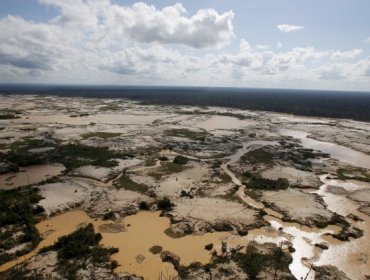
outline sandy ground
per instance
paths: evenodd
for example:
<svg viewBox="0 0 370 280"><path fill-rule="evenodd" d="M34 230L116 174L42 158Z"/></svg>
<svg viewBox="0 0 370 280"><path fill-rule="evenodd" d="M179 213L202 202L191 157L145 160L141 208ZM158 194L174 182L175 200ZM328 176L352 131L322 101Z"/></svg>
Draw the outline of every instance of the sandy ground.
<svg viewBox="0 0 370 280"><path fill-rule="evenodd" d="M136 158L119 162L119 166L112 168L85 166L75 170L73 177L60 176L62 182L38 186L44 199L39 202L49 215L78 206L86 212L81 219L73 219L68 230L73 231L80 222L87 221L86 213L97 219L112 210L118 217L136 213L140 201L154 202L155 198L137 192L114 188L109 180L125 169L133 181L148 185L158 197L169 196L176 206L167 214L174 223L170 227L176 233L193 232L197 234L213 231L219 231L229 227L235 231L249 229L247 238L255 238L264 242L272 241L276 243L286 239L294 245L293 262L291 269L297 279L306 275L312 262L318 265L334 264L354 279L362 279L358 274L370 274L365 260L368 236L368 223L369 203L369 184L353 180L344 181L333 179L320 181L313 172L306 172L295 169L290 163L280 159L279 164L259 170L262 176L270 179L286 178L293 184L297 183L306 190L290 189L276 192L264 191L259 201L264 202L265 206L244 194L242 186L234 196L228 195L235 185L241 186L241 175L246 170L252 170L254 166L238 161L254 141L263 145L274 145L283 139L288 139L281 129L288 129L294 132L290 141L297 141L307 148L319 149L332 155L332 160L313 159L314 172L335 178L338 167L348 168L351 164L366 168L370 161L369 124L355 121L299 117L282 114L246 111L222 108L211 108L164 106L143 106L127 100L21 96L0 96L0 110L11 107L21 111L21 120L0 120L0 149L4 152L9 144L26 137L45 139L53 138L57 143L73 143L78 141L86 145L108 147L113 150L134 152ZM333 211L344 216L355 214L365 221L356 222L349 218L352 226L357 226L365 231L364 237L346 242L335 241L335 245L325 234L335 232L339 229L316 229L313 221L328 221ZM159 169L159 156L167 156L171 162L176 154L198 157L190 161L184 171L165 175L159 180L149 174ZM171 137L164 135L164 131L172 128L183 128L208 131L207 137L202 141L193 141L183 137ZM164 229L151 222L158 221L156 217L142 218L142 229L146 236L141 239L152 244L155 236L162 236ZM157 259L153 260L145 248L139 252L132 247L132 267L131 272L143 271L143 265L136 262L138 254L143 255L150 265L162 267L163 263ZM89 132L104 132L121 133L116 137L107 139L93 138L83 140L81 135ZM0 175L0 187L9 186L11 181L21 177L24 184L25 171L12 179L13 174ZM232 182L218 182L214 171L230 171ZM107 244L121 244L129 239L109 238L110 225L108 230L102 230L108 239ZM248 119L241 120L235 117L215 115L215 113L242 114ZM330 245L328 250L321 251L313 244L326 241ZM35 258L35 263L42 266L42 262L52 265L53 255L49 259ZM179 198L182 190L193 192L195 198ZM263 208L268 214L262 219L252 207ZM208 114L183 115L175 113L180 110L188 113L198 110ZM69 115L87 111L90 116L73 118ZM277 212L283 214L284 218L298 223L283 222ZM30 152L41 153L45 151L45 147ZM40 175L44 179L48 177L42 172L31 172ZM148 228L159 231L151 236ZM313 280L315 276L312 271L307 279ZM183 243L178 254L186 251ZM154 166L146 166L148 158ZM271 225L252 230L268 223ZM168 248L176 252L177 246ZM216 157L220 157L220 162L216 164ZM337 256L347 256L339 260ZM57 234L68 233L63 230Z"/></svg>
<svg viewBox="0 0 370 280"><path fill-rule="evenodd" d="M240 203L213 198L196 198L192 199L185 198L176 200L175 204L176 204L175 208L170 213L174 221L178 222L181 221L189 224L197 232L203 232L212 229L222 228L223 225L232 225L235 229L247 228L251 229L261 225L261 220L257 216L257 211L245 207Z"/></svg>
<svg viewBox="0 0 370 280"><path fill-rule="evenodd" d="M80 185L77 184L71 180L66 181L68 182L47 184L38 187L40 190L40 195L44 198L38 202L44 208L47 215L66 210L73 208L78 204L81 204L88 196L88 190Z"/></svg>
<svg viewBox="0 0 370 280"><path fill-rule="evenodd" d="M267 191L263 192L261 200L269 205L271 205L274 210L283 213L286 218L293 221L308 225L312 225L314 221L328 221L332 216L332 212L328 211L322 202L315 195L306 193L296 189L286 189L288 190L272 191Z"/></svg>
<svg viewBox="0 0 370 280"><path fill-rule="evenodd" d="M292 185L297 185L301 187L314 188L318 188L320 185L320 181L318 177L314 174L310 172L303 171L290 167L275 166L275 167L266 170L261 172L261 176L269 179L276 180L279 178L284 178L288 180Z"/></svg>

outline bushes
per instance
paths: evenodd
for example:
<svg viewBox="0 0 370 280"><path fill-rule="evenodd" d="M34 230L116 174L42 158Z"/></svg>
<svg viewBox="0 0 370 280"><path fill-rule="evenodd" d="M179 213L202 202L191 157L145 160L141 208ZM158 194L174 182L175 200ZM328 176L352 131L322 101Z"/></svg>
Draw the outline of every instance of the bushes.
<svg viewBox="0 0 370 280"><path fill-rule="evenodd" d="M141 193L147 193L147 192L149 188L147 185L137 183L130 178L129 175L125 174L124 174L118 178L118 179L114 181L114 185L118 188L123 188L127 190L135 191Z"/></svg>
<svg viewBox="0 0 370 280"><path fill-rule="evenodd" d="M117 262L109 260L111 255L118 252L118 248L104 248L99 245L99 241L103 238L100 233L95 234L92 223L80 228L68 235L60 237L56 243L52 246L47 247L40 250L40 254L52 250L56 250L58 259L57 269L62 276L67 279L76 279L78 271L86 266L87 263L92 263L94 267L100 266L111 270L117 267Z"/></svg>
<svg viewBox="0 0 370 280"><path fill-rule="evenodd" d="M158 201L157 202L157 206L159 210L168 211L172 209L175 205L171 202L169 198L165 197L164 198Z"/></svg>
<svg viewBox="0 0 370 280"><path fill-rule="evenodd" d="M274 180L258 177L253 177L248 181L247 186L250 188L262 190L283 190L288 188L289 186L289 182L287 179L281 178L276 179L278 180Z"/></svg>
<svg viewBox="0 0 370 280"><path fill-rule="evenodd" d="M149 250L152 254L156 255L161 253L163 249L163 248L164 247L160 246L154 245L156 246L152 246Z"/></svg>
<svg viewBox="0 0 370 280"><path fill-rule="evenodd" d="M90 165L106 167L114 167L118 164L115 158L126 158L130 155L120 152L115 152L110 150L106 147L95 147L78 144L70 144L57 146L55 149L44 153L37 154L29 153L28 150L32 148L39 148L47 146L55 146L55 144L51 142L47 142L43 140L30 139L22 142L17 143L10 147L11 151L6 154L2 155L3 159L18 166L28 166L37 164L41 164L49 162L57 162L61 163L69 170L85 165Z"/></svg>
<svg viewBox="0 0 370 280"><path fill-rule="evenodd" d="M187 164L188 160L188 158L180 155L181 156L176 156L173 161L173 163L183 165Z"/></svg>
<svg viewBox="0 0 370 280"><path fill-rule="evenodd" d="M250 280L258 279L258 276L261 271L270 268L274 269L275 271L279 270L284 271L289 271L289 265L292 260L290 256L282 251L282 249L278 247L272 249L272 251L268 253L263 253L258 251L256 247L252 245L248 245L247 248L246 253L237 253L232 256L232 258L238 265L241 268L247 273Z"/></svg>
<svg viewBox="0 0 370 280"><path fill-rule="evenodd" d="M139 204L139 209L142 210L149 210L149 207L146 201L141 201Z"/></svg>
<svg viewBox="0 0 370 280"><path fill-rule="evenodd" d="M23 250L11 255L3 253L0 253L0 264L4 263L20 255L27 253L39 244L40 238L39 234L35 226L36 220L34 216L42 212L42 207L33 207L42 197L39 195L37 190L28 188L24 188L22 189L17 189L5 191L6 190L0 190L0 227L4 229L0 235L0 247L11 249L12 248L23 243L28 243L31 245ZM22 233L17 239L11 238L15 233Z"/></svg>

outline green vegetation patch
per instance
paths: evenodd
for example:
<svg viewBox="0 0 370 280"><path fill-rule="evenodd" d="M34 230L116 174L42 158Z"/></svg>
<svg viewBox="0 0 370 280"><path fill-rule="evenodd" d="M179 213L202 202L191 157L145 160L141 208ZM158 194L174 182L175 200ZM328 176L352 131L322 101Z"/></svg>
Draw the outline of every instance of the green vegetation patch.
<svg viewBox="0 0 370 280"><path fill-rule="evenodd" d="M91 263L95 267L99 267L112 270L117 267L117 262L109 260L111 255L118 252L118 248L104 248L98 244L102 238L100 233L95 234L93 226L91 223L78 229L71 234L60 237L56 243L52 246L43 248L39 253L44 253L51 250L57 251L58 262L57 263L57 271L66 279L70 280L77 279L77 274L79 270L86 268L87 264Z"/></svg>
<svg viewBox="0 0 370 280"><path fill-rule="evenodd" d="M278 247L277 248L273 248L271 252L267 253L260 252L256 247L252 245L248 245L245 253L237 253L231 257L238 265L242 269L248 274L249 280L254 280L259 279L258 275L264 270L270 269L274 271L280 270L285 272L289 272L289 265L292 261L292 258ZM294 277L290 278L294 280Z"/></svg>
<svg viewBox="0 0 370 280"><path fill-rule="evenodd" d="M14 143L9 147L12 151L1 155L1 160L17 166L28 166L38 164L45 164L54 162L63 164L68 171L86 165L90 165L106 167L112 167L117 166L118 162L113 159L118 158L125 159L132 155L122 152L111 151L106 147L96 147L79 144L70 144L57 146L57 144L51 141L36 139L26 139ZM29 149L42 148L44 147L55 147L55 149L41 153L30 153Z"/></svg>
<svg viewBox="0 0 370 280"><path fill-rule="evenodd" d="M186 157L179 155L180 156L176 156L173 161L173 163L181 165L184 165L188 163L189 159Z"/></svg>
<svg viewBox="0 0 370 280"><path fill-rule="evenodd" d="M11 114L0 114L0 120L11 119L17 119L21 117Z"/></svg>
<svg viewBox="0 0 370 280"><path fill-rule="evenodd" d="M258 250L258 248L252 244L249 244L246 249L245 252L232 250L230 255L226 256L221 256L213 255L212 262L204 265L198 262L193 263L186 267L181 265L178 269L178 272L181 279L191 279L191 271L202 270L209 273L211 270L216 269L218 273L225 273L228 279L239 279L240 275L233 275L232 271L219 267L232 261L234 261L248 276L248 280L267 279L279 279L294 280L295 278L290 272L289 265L292 261L291 256L278 247L270 248L263 251ZM261 273L265 271L264 278L261 278Z"/></svg>
<svg viewBox="0 0 370 280"><path fill-rule="evenodd" d="M176 204L172 203L168 197L165 197L157 201L157 205L158 209L164 211L168 211L172 210L175 205Z"/></svg>
<svg viewBox="0 0 370 280"><path fill-rule="evenodd" d="M51 151L47 151L43 153L30 153L29 150L34 149L49 147L55 147L56 145L54 142L41 139L24 138L24 139L15 142L6 147L11 150L7 153L1 155L1 160L8 162L17 166L28 166L32 165L45 163L47 162L47 158L51 153Z"/></svg>
<svg viewBox="0 0 370 280"><path fill-rule="evenodd" d="M262 147L257 149L247 152L245 155L243 155L241 159L244 161L245 161L249 162L253 164L257 164L259 163L271 165L273 162L274 154L265 147Z"/></svg>
<svg viewBox="0 0 370 280"><path fill-rule="evenodd" d="M208 133L207 133L203 131L197 131L186 129L172 129L168 130L165 130L164 133L165 135L175 137L182 137L187 138L193 140L204 140Z"/></svg>
<svg viewBox="0 0 370 280"><path fill-rule="evenodd" d="M250 117L240 114L236 113L226 112L208 111L205 111L195 110L193 111L176 111L177 114L188 115L213 115L224 116L233 117L237 118L241 120L248 119L250 119Z"/></svg>
<svg viewBox="0 0 370 280"><path fill-rule="evenodd" d="M117 137L121 135L121 133L117 133L103 132L90 132L83 134L80 136L84 139L88 139L94 137L100 138L103 139L107 139Z"/></svg>
<svg viewBox="0 0 370 280"><path fill-rule="evenodd" d="M112 103L108 104L99 108L100 111L121 111L123 109L119 104L115 103Z"/></svg>
<svg viewBox="0 0 370 280"><path fill-rule="evenodd" d="M255 176L254 175L247 183L247 187L250 188L260 190L274 190L272 191L288 189L289 185L289 181L287 179L283 178L279 178L276 180L268 179Z"/></svg>
<svg viewBox="0 0 370 280"><path fill-rule="evenodd" d="M68 170L75 168L80 167L84 165L90 165L106 167L113 167L118 165L118 162L113 158L127 158L127 154L120 152L115 152L110 150L106 147L94 147L78 144L69 144L60 146L56 150L53 159L57 162L61 162Z"/></svg>
<svg viewBox="0 0 370 280"><path fill-rule="evenodd" d="M114 181L114 186L115 184L116 188L123 188L127 190L135 191L141 193L146 193L148 190L149 189L147 185L143 184L138 184L140 183L135 182L131 179L130 178L128 174L123 174L121 177Z"/></svg>
<svg viewBox="0 0 370 280"><path fill-rule="evenodd" d="M150 172L148 175L153 177L158 180L160 180L163 176L172 174L179 173L183 171L188 168L188 167L184 165L171 162L161 162L161 166L155 171Z"/></svg>
<svg viewBox="0 0 370 280"><path fill-rule="evenodd" d="M336 172L338 177L338 179L343 180L352 179L366 182L370 182L370 172L369 174L366 170L358 168L359 169L352 169L338 168Z"/></svg>
<svg viewBox="0 0 370 280"><path fill-rule="evenodd" d="M40 206L35 206L35 204L43 198L38 194L38 189L23 188L22 189L6 190L0 190L0 228L2 229L0 232L0 265L13 259L18 256L24 255L36 247L41 239L39 234L35 226L39 214L40 214L45 210ZM15 253L10 254L6 252L8 250L25 243L28 244L25 248Z"/></svg>

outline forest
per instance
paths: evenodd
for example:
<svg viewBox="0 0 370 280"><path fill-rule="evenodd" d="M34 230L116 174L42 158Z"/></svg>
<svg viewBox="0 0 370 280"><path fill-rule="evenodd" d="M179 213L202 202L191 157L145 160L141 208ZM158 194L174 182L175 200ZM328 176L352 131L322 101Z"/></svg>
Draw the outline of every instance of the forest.
<svg viewBox="0 0 370 280"><path fill-rule="evenodd" d="M172 105L211 106L216 106L252 110L276 112L307 116L353 119L361 121L370 121L370 92L330 91L271 89L233 88L191 87L161 87L127 86L80 86L58 85L24 85L0 85L0 94L26 94L53 95L69 97L76 96L90 98L125 98L141 102L143 104Z"/></svg>

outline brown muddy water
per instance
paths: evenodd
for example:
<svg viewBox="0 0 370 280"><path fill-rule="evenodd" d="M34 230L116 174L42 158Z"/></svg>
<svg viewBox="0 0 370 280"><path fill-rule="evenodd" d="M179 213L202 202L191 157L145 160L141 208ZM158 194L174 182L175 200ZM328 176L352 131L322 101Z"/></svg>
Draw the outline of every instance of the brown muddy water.
<svg viewBox="0 0 370 280"><path fill-rule="evenodd" d="M290 136L299 139L304 147L313 149L321 151L329 154L333 158L350 164L354 166L370 169L370 156L360 152L354 150L344 146L338 145L334 143L325 142L316 140L308 137L309 133L301 131L286 129L281 129L280 132L283 135Z"/></svg>
<svg viewBox="0 0 370 280"><path fill-rule="evenodd" d="M72 233L75 229L84 224L93 223L96 231L101 233L103 238L101 242L103 246L119 248L119 252L111 257L118 262L120 266L116 270L116 272L126 272L142 276L146 279L158 279L160 274L177 276L177 274L172 265L168 263L163 263L159 255L152 254L149 250L153 245L162 246L164 250L172 252L180 257L180 263L187 266L193 262L209 263L212 254L204 248L208 243L213 243L216 250L220 250L222 240L230 239L232 234L225 232L209 233L201 235L190 235L179 238L173 238L168 236L165 231L170 225L170 221L168 218L159 216L160 212L139 212L138 214L126 217L120 223L125 230L120 232L106 230L112 222L100 220L92 220L84 211L78 210L75 211L67 212L38 223L36 226L40 233L44 238L40 243L35 250L15 260L0 266L0 271L3 271L36 255L41 248L54 244L61 236ZM233 238L235 244L240 244L249 241L243 240L239 236L239 242L235 243L235 238Z"/></svg>
<svg viewBox="0 0 370 280"><path fill-rule="evenodd" d="M0 189L8 190L32 184L36 184L46 180L47 179L61 174L65 169L64 165L58 164L51 164L49 165L36 165L22 168L17 172L0 175Z"/></svg>

